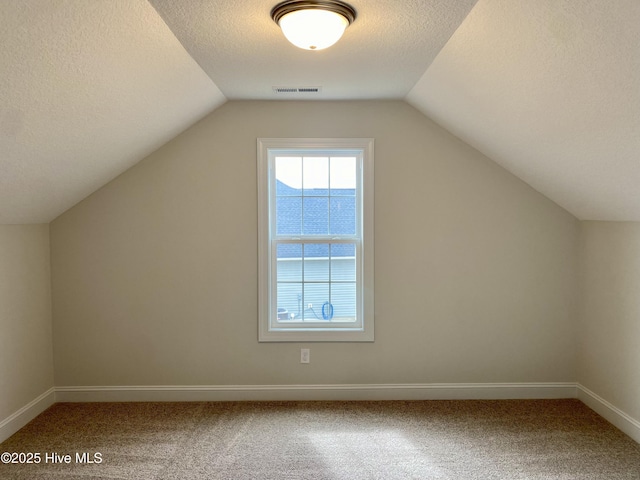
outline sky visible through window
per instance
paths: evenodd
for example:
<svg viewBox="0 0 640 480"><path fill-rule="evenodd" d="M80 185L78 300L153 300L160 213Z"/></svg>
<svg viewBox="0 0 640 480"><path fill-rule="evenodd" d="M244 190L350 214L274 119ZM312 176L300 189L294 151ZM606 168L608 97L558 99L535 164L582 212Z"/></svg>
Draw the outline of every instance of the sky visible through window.
<svg viewBox="0 0 640 480"><path fill-rule="evenodd" d="M356 189L356 157L276 157L276 179L288 186L295 189L329 189Z"/></svg>

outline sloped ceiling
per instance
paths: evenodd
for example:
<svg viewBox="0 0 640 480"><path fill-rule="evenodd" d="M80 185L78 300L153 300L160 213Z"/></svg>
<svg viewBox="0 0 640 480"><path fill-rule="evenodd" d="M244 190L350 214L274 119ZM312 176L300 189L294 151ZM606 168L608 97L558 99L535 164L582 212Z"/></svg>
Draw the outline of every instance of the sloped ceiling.
<svg viewBox="0 0 640 480"><path fill-rule="evenodd" d="M224 102L225 98L216 86L189 55L147 1L113 0L73 0L69 1L35 0L0 1L0 184L0 224L48 222L153 151Z"/></svg>
<svg viewBox="0 0 640 480"><path fill-rule="evenodd" d="M437 122L488 156L581 219L599 220L640 221L640 0L537 0L533 1L481 0L446 45L409 94L407 100Z"/></svg>
<svg viewBox="0 0 640 480"><path fill-rule="evenodd" d="M581 219L640 221L640 196L636 192L640 179L640 4L639 0L393 0L352 0L359 16L336 46L320 52L301 51L288 44L269 16L274 0L170 0L14 0L0 4L0 224L48 222L134 164L229 99L355 99L359 98L404 99ZM322 86L321 94L311 97L278 96L272 86Z"/></svg>

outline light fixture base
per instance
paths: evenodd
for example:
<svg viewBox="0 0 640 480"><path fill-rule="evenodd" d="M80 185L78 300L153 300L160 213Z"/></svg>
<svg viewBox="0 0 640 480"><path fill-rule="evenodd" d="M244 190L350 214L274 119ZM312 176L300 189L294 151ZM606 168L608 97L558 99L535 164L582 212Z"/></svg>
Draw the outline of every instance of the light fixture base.
<svg viewBox="0 0 640 480"><path fill-rule="evenodd" d="M349 24L354 22L357 14L353 7L346 3L338 0L286 0L274 6L271 12L271 17L278 25L280 19L286 14L302 10L309 10L316 9L328 11L340 14L346 18Z"/></svg>

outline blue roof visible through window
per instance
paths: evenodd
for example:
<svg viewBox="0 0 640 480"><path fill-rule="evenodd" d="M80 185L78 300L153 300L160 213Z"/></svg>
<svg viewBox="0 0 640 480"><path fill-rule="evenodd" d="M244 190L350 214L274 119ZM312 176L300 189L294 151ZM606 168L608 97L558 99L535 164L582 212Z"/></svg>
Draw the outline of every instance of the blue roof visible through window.
<svg viewBox="0 0 640 480"><path fill-rule="evenodd" d="M308 189L304 190L293 188L277 180L276 185L277 198L276 202L276 229L278 234L295 235L353 235L356 231L356 204L355 189ZM351 245L332 245L331 256L353 256L353 250ZM293 244L290 249L284 248L278 250L278 258L299 258L299 253ZM311 256L313 248L322 246L306 245L305 256ZM324 256L319 249L318 256Z"/></svg>

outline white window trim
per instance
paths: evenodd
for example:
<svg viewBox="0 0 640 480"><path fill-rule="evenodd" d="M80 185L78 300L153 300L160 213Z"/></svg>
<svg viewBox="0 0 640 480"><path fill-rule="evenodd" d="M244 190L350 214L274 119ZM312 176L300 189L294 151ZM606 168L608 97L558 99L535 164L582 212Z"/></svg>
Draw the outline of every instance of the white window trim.
<svg viewBox="0 0 640 480"><path fill-rule="evenodd" d="M374 342L374 205L374 138L257 138L258 242L258 342ZM363 156L361 177L362 199L362 242L361 249L362 261L359 273L362 279L362 327L355 329L333 329L296 330L271 329L270 324L270 303L272 276L270 257L270 238L269 205L271 191L270 179L269 150L276 149L353 149L362 150Z"/></svg>

